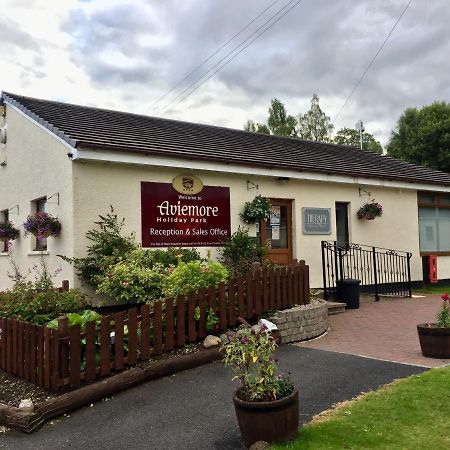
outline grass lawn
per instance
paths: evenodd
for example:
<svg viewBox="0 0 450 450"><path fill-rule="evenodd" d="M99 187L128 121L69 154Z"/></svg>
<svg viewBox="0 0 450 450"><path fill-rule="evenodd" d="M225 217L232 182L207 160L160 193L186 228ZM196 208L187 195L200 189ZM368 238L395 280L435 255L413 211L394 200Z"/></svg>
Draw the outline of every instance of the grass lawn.
<svg viewBox="0 0 450 450"><path fill-rule="evenodd" d="M413 294L420 294L437 295L445 293L449 293L450 295L450 285L446 285L436 286L429 285L425 288L421 288L415 289L413 290Z"/></svg>
<svg viewBox="0 0 450 450"><path fill-rule="evenodd" d="M297 440L286 446L275 446L274 449L393 449L397 450L410 449L419 450L423 449L444 450L450 449L450 367L429 370L421 375L415 375L403 380L396 381L376 391L371 392L353 401L342 404L335 410L315 420L301 429Z"/></svg>

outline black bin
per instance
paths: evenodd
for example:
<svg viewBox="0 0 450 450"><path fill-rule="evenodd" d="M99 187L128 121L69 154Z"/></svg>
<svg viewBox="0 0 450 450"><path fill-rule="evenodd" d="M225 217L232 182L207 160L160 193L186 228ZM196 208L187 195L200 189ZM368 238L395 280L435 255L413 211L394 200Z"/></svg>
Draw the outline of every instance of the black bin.
<svg viewBox="0 0 450 450"><path fill-rule="evenodd" d="M358 309L360 305L360 280L356 279L349 279L351 278L338 281L337 291L339 300L346 303L346 308L351 309Z"/></svg>

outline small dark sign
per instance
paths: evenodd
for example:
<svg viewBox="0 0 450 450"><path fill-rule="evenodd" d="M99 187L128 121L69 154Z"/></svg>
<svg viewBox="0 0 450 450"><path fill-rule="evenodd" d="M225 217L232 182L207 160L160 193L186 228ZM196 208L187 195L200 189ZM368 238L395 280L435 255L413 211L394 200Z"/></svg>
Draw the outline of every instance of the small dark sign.
<svg viewBox="0 0 450 450"><path fill-rule="evenodd" d="M230 237L230 196L228 187L203 186L201 192L194 195L186 195L176 191L170 183L141 182L142 247L168 247L172 246L183 247L220 246L225 238ZM185 180L181 180L183 185Z"/></svg>
<svg viewBox="0 0 450 450"><path fill-rule="evenodd" d="M303 234L321 234L325 235L327 234L331 234L331 208L302 208L303 222Z"/></svg>

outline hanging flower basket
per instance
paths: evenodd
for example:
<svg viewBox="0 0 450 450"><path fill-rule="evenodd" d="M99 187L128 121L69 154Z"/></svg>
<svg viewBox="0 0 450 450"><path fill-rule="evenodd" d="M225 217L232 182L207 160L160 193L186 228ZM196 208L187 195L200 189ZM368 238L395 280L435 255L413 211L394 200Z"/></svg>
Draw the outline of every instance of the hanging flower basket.
<svg viewBox="0 0 450 450"><path fill-rule="evenodd" d="M269 199L258 194L251 202L246 202L244 206L243 210L240 214L241 220L246 223L251 224L255 223L261 220L265 220L269 219L272 209L271 203Z"/></svg>
<svg viewBox="0 0 450 450"><path fill-rule="evenodd" d="M25 230L25 235L32 234L37 238L41 239L53 236L57 237L60 233L61 229L61 224L58 219L45 212L38 212L28 216L26 221L23 225Z"/></svg>
<svg viewBox="0 0 450 450"><path fill-rule="evenodd" d="M6 222L0 223L0 241L9 241L14 240L18 238L20 234L20 232L18 229L14 227L12 223L8 221L9 222Z"/></svg>
<svg viewBox="0 0 450 450"><path fill-rule="evenodd" d="M381 205L373 200L369 203L365 203L357 212L357 215L358 219L373 220L377 217L379 217L383 214L383 209Z"/></svg>

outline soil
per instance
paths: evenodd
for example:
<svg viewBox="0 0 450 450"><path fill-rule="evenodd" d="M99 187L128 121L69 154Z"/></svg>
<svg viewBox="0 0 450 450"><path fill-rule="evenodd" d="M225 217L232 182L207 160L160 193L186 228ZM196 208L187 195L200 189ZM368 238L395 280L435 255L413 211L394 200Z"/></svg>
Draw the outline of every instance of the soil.
<svg viewBox="0 0 450 450"><path fill-rule="evenodd" d="M40 387L21 378L12 376L0 370L0 403L18 407L22 399L30 399L34 404L41 403L62 394L48 391ZM136 366L129 367L128 370L137 367L146 368L156 363L167 359L176 358L184 355L196 353L205 350L201 342L196 344L190 344L167 353L162 354L150 359L150 360L141 362Z"/></svg>
<svg viewBox="0 0 450 450"><path fill-rule="evenodd" d="M6 404L17 407L18 407L22 399L31 399L34 404L44 402L50 398L54 398L57 394L48 391L32 383L20 378L11 376L0 370L0 403Z"/></svg>

